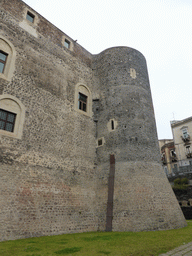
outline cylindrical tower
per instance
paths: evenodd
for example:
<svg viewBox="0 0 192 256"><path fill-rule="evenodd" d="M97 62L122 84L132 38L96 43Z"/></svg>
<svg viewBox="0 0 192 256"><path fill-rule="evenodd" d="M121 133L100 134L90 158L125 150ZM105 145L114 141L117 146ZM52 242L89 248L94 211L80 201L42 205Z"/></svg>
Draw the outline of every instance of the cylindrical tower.
<svg viewBox="0 0 192 256"><path fill-rule="evenodd" d="M105 214L106 218L101 221L101 229L104 229L105 223L109 223L111 217L111 230L118 231L133 231L177 228L186 225L182 212L161 166L155 120L149 82L146 62L144 56L136 50L126 47L114 47L106 50L98 55L94 56L94 65L95 75L100 79L100 96L97 100L96 106L94 112L97 129L97 148L99 180L101 181L101 185L98 196L100 203L101 216ZM113 159L110 164L110 154ZM110 231L110 226L105 228Z"/></svg>

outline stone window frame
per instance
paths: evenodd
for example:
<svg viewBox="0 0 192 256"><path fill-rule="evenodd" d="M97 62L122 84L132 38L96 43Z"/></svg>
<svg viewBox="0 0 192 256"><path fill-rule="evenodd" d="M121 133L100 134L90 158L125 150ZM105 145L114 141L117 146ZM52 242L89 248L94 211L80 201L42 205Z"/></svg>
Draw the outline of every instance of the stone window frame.
<svg viewBox="0 0 192 256"><path fill-rule="evenodd" d="M71 44L69 40L65 39L64 44L64 46L68 49L70 49L70 44Z"/></svg>
<svg viewBox="0 0 192 256"><path fill-rule="evenodd" d="M107 124L107 127L109 132L114 132L116 130L118 122L117 124L117 122L113 117L112 120L111 118Z"/></svg>
<svg viewBox="0 0 192 256"><path fill-rule="evenodd" d="M75 88L75 94L74 105L74 109L78 112L84 115L91 117L92 115L92 97L90 89L84 84L82 83L78 83ZM87 98L86 111L84 111L80 109L79 108L79 93L80 93L86 96Z"/></svg>
<svg viewBox="0 0 192 256"><path fill-rule="evenodd" d="M23 11L22 16L23 19L19 22L19 26L30 34L37 38L38 38L37 26L39 22L39 18L36 12L35 12L29 8L27 7L25 7ZM31 22L31 21L27 19L27 13L29 13L34 16L33 22Z"/></svg>
<svg viewBox="0 0 192 256"><path fill-rule="evenodd" d="M32 10L26 7L24 10L23 17L25 21L26 21L28 25L35 27L37 26L38 20L37 14ZM27 19L27 15L29 14L31 16L33 16L33 22L31 22L31 21Z"/></svg>
<svg viewBox="0 0 192 256"><path fill-rule="evenodd" d="M63 36L62 39L62 45L67 49L71 51L73 51L73 45L72 40L70 40L67 36ZM69 47L66 46L66 42L69 46Z"/></svg>
<svg viewBox="0 0 192 256"><path fill-rule="evenodd" d="M2 109L8 112L10 112L16 114L14 128L13 132L5 131L7 130L1 130L0 128L0 136L5 136L14 138L19 139L21 139L23 131L23 127L25 116L25 107L19 99L14 96L7 94L2 94L4 95L0 95L0 109Z"/></svg>
<svg viewBox="0 0 192 256"><path fill-rule="evenodd" d="M6 54L7 55L6 62L4 68L3 73L0 73L0 78L10 81L13 75L15 67L16 53L15 49L12 43L7 39L4 36L0 35L0 51Z"/></svg>
<svg viewBox="0 0 192 256"><path fill-rule="evenodd" d="M34 23L35 19L35 15L30 11L28 10L26 14L26 20L27 20L32 23ZM32 20L32 21L29 19L30 17ZM29 17L29 18L28 19L28 17Z"/></svg>
<svg viewBox="0 0 192 256"><path fill-rule="evenodd" d="M136 79L137 75L136 70L134 68L130 68L130 76L134 79Z"/></svg>
<svg viewBox="0 0 192 256"><path fill-rule="evenodd" d="M1 73L3 74L4 72L7 60L8 54L4 52L1 50L0 49L0 54L5 56L5 60L0 58L0 63L4 64L3 65L3 68Z"/></svg>
<svg viewBox="0 0 192 256"><path fill-rule="evenodd" d="M97 142L97 147L101 147L104 146L105 142L105 141L104 137L101 137L97 139L96 144ZM100 144L100 142L101 142L101 143Z"/></svg>

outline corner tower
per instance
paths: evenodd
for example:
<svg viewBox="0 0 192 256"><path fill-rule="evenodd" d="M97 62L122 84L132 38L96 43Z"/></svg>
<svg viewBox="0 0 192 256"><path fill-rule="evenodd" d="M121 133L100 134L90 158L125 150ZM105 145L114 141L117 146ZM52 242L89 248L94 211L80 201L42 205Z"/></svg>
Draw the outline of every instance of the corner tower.
<svg viewBox="0 0 192 256"><path fill-rule="evenodd" d="M100 219L100 229L119 231L130 231L153 230L168 229L181 227L186 224L183 215L160 163L160 158L154 113L149 82L146 62L144 56L139 52L131 48L123 47L116 47L105 50L98 55L94 56L94 65L95 75L99 77L100 83L99 87L100 97L95 104L94 112L97 131L97 141L98 173L101 187L97 190L100 201L100 206L101 216L107 216Z"/></svg>

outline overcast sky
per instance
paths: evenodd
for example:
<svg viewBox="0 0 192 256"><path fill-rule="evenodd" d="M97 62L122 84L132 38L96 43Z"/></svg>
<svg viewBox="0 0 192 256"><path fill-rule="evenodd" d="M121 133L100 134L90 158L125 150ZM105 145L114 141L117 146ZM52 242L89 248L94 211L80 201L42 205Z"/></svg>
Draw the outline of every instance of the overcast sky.
<svg viewBox="0 0 192 256"><path fill-rule="evenodd" d="M117 46L126 46L134 48L143 53L146 58L147 62L152 94L159 139L172 138L170 124L170 120L182 120L192 115L192 12L192 0L96 0L53 0L23 0L26 3L69 36L75 40L77 39L78 43L93 54L99 53L107 48Z"/></svg>

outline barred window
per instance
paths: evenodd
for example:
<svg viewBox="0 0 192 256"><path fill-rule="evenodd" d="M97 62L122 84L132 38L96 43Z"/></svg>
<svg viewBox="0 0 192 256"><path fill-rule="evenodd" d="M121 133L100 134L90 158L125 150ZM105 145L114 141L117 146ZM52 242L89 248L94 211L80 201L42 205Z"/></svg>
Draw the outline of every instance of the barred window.
<svg viewBox="0 0 192 256"><path fill-rule="evenodd" d="M2 51L0 51L0 73L4 73L4 70L7 58L8 54Z"/></svg>
<svg viewBox="0 0 192 256"><path fill-rule="evenodd" d="M87 110L87 96L81 93L79 93L79 109L86 112Z"/></svg>
<svg viewBox="0 0 192 256"><path fill-rule="evenodd" d="M14 130L15 121L16 117L16 114L11 112L6 111L2 109L0 109L0 128L1 130L5 130L9 132L13 132Z"/></svg>

